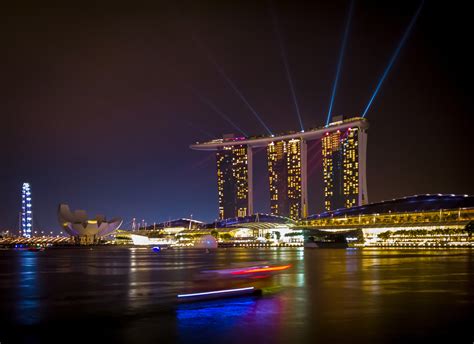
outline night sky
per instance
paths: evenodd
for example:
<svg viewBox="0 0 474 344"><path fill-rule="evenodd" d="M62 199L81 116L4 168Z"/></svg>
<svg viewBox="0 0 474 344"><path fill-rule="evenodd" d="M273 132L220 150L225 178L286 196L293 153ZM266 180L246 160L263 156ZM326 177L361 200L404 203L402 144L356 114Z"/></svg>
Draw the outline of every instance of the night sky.
<svg viewBox="0 0 474 344"><path fill-rule="evenodd" d="M83 2L63 7L36 1L12 3L2 8L0 19L1 57L0 228L17 228L21 183L27 181L32 184L35 228L59 230L56 218L57 205L62 202L90 212L123 217L126 225L134 217L151 223L184 216L209 221L217 217L215 158L212 153L189 150L189 144L236 131L231 125L200 100L196 93L209 99L248 134L264 134L265 130L209 61L212 55L274 133L300 129L272 21L271 7L276 13L305 128L324 125L350 1L301 2L155 1L145 4L130 2ZM473 194L472 171L472 59L471 12L455 2L426 2L416 24L367 116L370 123L368 135L368 194L371 202L422 193ZM362 112L400 39L418 6L418 1L361 1L356 2L333 113L353 116ZM321 159L317 141L310 148L309 213L322 211ZM255 211L269 212L265 149L255 153Z"/></svg>

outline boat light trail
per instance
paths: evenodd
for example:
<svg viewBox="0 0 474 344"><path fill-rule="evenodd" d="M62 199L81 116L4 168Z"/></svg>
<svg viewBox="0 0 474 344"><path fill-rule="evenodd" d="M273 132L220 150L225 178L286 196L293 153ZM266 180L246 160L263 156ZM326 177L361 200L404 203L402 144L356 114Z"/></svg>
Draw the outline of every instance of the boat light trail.
<svg viewBox="0 0 474 344"><path fill-rule="evenodd" d="M291 267L291 265L282 265L284 266L265 267L253 268L244 270L236 271L232 272L231 274L235 275L239 275L255 273L266 272L280 271L285 270Z"/></svg>
<svg viewBox="0 0 474 344"><path fill-rule="evenodd" d="M228 116L224 113L209 99L203 96L198 92L194 89L193 88L193 93L198 97L201 102L207 105L218 114L225 120L233 127L245 136L248 137L248 134L245 132L231 120L229 116Z"/></svg>
<svg viewBox="0 0 474 344"><path fill-rule="evenodd" d="M423 7L424 1L422 1L415 14L411 20L408 27L405 32L394 53L390 60L388 65L378 83L373 94L368 103L361 117L365 117L377 94L382 84L389 72L407 38L419 15Z"/></svg>
<svg viewBox="0 0 474 344"><path fill-rule="evenodd" d="M349 11L343 38L340 51L336 72L336 74L333 85L331 98L328 111L326 126L328 126L331 118L333 105L335 97L341 69L343 59L346 45L347 39L349 33L350 23L351 23L354 4L354 0L351 0Z"/></svg>
<svg viewBox="0 0 474 344"><path fill-rule="evenodd" d="M196 293L186 294L178 294L177 297L180 298L195 297L199 296L214 295L231 293L235 292L252 291L256 288L253 287L247 287L243 288L229 289L213 291Z"/></svg>
<svg viewBox="0 0 474 344"><path fill-rule="evenodd" d="M303 123L300 112L296 94L295 89L291 75L287 57L286 51L280 32L278 28L278 19L275 8L273 7L273 3L269 1L270 11L272 16L274 29L279 45L280 53L284 66L286 72L286 76L289 84L292 97L296 112L299 122L301 129L301 131L304 131Z"/></svg>
<svg viewBox="0 0 474 344"><path fill-rule="evenodd" d="M274 135L269 128L264 122L261 117L257 112L250 104L242 93L235 84L227 75L224 70L217 62L213 56L197 38L193 35L192 37L195 43L205 52L208 59L215 67L221 76L228 84L240 98L248 108L254 115L260 123L270 135Z"/></svg>

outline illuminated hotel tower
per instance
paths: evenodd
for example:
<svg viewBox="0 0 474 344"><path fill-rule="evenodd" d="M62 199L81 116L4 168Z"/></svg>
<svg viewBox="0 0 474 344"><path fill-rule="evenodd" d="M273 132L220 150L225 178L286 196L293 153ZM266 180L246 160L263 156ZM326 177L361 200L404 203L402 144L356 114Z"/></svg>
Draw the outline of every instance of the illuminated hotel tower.
<svg viewBox="0 0 474 344"><path fill-rule="evenodd" d="M233 217L250 215L253 213L252 190L252 149L246 145L236 145L234 146L226 146L216 152L217 166L217 176L219 207L219 218L224 219Z"/></svg>
<svg viewBox="0 0 474 344"><path fill-rule="evenodd" d="M306 171L306 142L300 139L292 139L268 143L267 151L270 193L270 208L272 214L298 219L307 216Z"/></svg>
<svg viewBox="0 0 474 344"><path fill-rule="evenodd" d="M21 235L25 237L31 237L32 231L33 218L32 207L32 198L30 184L28 183L23 183L22 188L22 193L21 216Z"/></svg>
<svg viewBox="0 0 474 344"><path fill-rule="evenodd" d="M327 211L342 208L346 208L366 204L367 202L365 163L367 139L366 131L357 127L325 133L322 139L324 194L325 197L324 206Z"/></svg>

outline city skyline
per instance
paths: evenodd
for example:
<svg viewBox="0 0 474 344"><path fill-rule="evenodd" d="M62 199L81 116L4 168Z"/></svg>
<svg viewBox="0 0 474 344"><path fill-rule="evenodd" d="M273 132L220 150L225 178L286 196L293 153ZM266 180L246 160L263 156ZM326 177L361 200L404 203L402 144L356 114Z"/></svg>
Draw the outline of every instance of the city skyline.
<svg viewBox="0 0 474 344"><path fill-rule="evenodd" d="M7 60L6 80L2 89L6 129L2 137L1 228L16 228L21 203L19 191L23 182L30 182L35 193L35 227L58 230L55 211L61 201L91 212L120 214L126 221L134 217L152 222L191 215L207 221L216 219L215 156L188 151L187 143L237 131L226 120L188 91L189 84L209 99L240 128L250 134L264 133L264 129L192 42L189 32L193 30L273 132L298 130L300 125L279 55L266 5L258 3L254 7L207 3L216 13L205 15L209 24L192 26L204 19L195 6L181 13L179 8L165 8L171 20L156 21L160 7L145 8L132 15L119 8L106 17L113 32L105 31L94 14L76 13L67 24L68 10L60 7L49 14L49 22L25 23L28 14L13 6L9 11L17 14L17 22L3 21L4 31L13 35L5 42L19 58ZM472 122L472 105L467 95L469 75L454 52L466 32L455 27L436 27L441 8L428 2L366 117L371 121L367 170L370 202L423 193L474 193L468 166L471 143L464 133ZM303 125L307 128L324 124L349 2L340 1L334 7L318 4L307 6L275 3ZM417 3L377 5L356 1L333 114L360 114L402 34L416 10ZM254 212L264 212L270 208L267 189L255 195ZM315 208L315 199L321 199L322 186L313 184L308 214L324 210ZM269 178L261 162L255 165L255 183L263 184ZM248 29L239 31L226 21L231 17ZM90 22L90 33L84 33L78 23L82 20ZM175 40L163 38L162 32L170 33ZM262 161L264 150L253 153ZM176 28L182 19L187 24L185 28ZM98 7L96 15L107 9Z"/></svg>

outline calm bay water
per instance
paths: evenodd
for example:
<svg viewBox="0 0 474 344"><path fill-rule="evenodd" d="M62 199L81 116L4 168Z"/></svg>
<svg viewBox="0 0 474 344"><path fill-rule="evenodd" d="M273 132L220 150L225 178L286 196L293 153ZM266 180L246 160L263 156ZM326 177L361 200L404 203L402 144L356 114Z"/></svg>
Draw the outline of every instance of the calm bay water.
<svg viewBox="0 0 474 344"><path fill-rule="evenodd" d="M103 247L99 248L50 249L44 252L0 251L0 340L1 344L23 342L27 343L64 341L81 343L102 340L109 342L167 342L198 343L202 342L253 343L339 343L427 342L473 343L474 337L474 254L471 250L386 250L332 249L310 250L286 248L274 249L222 249L209 253L192 250L168 250L156 253L148 249ZM250 279L212 280L204 278L200 271L232 267L236 264L264 261L270 264L292 264L291 268L268 278ZM178 303L176 297L178 293L255 285L266 290L262 297L247 297L187 304Z"/></svg>

